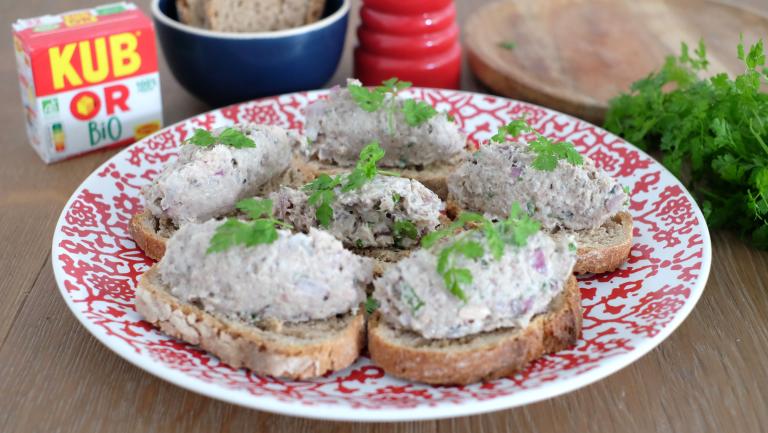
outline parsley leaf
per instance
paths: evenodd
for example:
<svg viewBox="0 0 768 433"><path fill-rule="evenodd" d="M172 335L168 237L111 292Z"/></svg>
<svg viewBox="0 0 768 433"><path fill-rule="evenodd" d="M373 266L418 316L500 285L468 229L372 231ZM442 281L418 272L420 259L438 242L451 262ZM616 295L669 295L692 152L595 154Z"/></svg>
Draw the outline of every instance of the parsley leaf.
<svg viewBox="0 0 768 433"><path fill-rule="evenodd" d="M360 85L349 85L347 88L354 101L365 111L370 112L375 112L380 108L384 102L386 92L379 91L378 88L372 89L368 89Z"/></svg>
<svg viewBox="0 0 768 433"><path fill-rule="evenodd" d="M217 138L220 143L236 148L252 148L256 146L255 142L238 129L232 128L225 128Z"/></svg>
<svg viewBox="0 0 768 433"><path fill-rule="evenodd" d="M540 224L529 217L517 202L511 208L507 218L495 223L476 213L464 212L447 228L431 232L422 238L421 243L422 247L429 249L436 245L438 241L453 236L452 241L448 241L438 253L437 260L437 272L442 276L446 288L455 296L463 301L468 299L462 287L473 283L473 278L470 269L455 266L456 257L462 256L471 260L478 260L486 254L486 246L495 260L501 260L507 244L521 247L526 245L528 238L540 230ZM483 234L479 241L469 235L455 235L456 231L466 226L471 226L468 232L476 231Z"/></svg>
<svg viewBox="0 0 768 433"><path fill-rule="evenodd" d="M216 140L212 133L204 129L199 128L194 130L193 136L186 140L187 143L193 144L202 147L209 147L215 144Z"/></svg>
<svg viewBox="0 0 768 433"><path fill-rule="evenodd" d="M308 203L316 208L316 218L319 224L324 227L329 227L333 216L332 204L336 198L336 188L340 186L341 192L347 192L358 189L375 178L379 172L376 165L386 154L377 141L373 141L361 150L355 169L347 175L337 175L332 177L324 173L320 175L314 180L303 187L304 191L310 193Z"/></svg>
<svg viewBox="0 0 768 433"><path fill-rule="evenodd" d="M209 147L217 143L219 143L236 148L252 148L256 146L255 142L239 130L235 128L230 127L224 129L218 136L214 136L211 132L204 129L196 129L193 134L186 142L192 144L202 147Z"/></svg>
<svg viewBox="0 0 768 433"><path fill-rule="evenodd" d="M405 238L408 238L413 240L417 240L419 236L419 230L412 221L408 220L399 220L394 223L393 231L393 235L396 241L396 242L400 241Z"/></svg>
<svg viewBox="0 0 768 433"><path fill-rule="evenodd" d="M274 218L272 214L272 201L268 199L260 200L251 198L242 200L237 203L237 208L246 212L252 220L248 221L242 221L236 218L228 218L224 223L217 227L207 250L208 254L226 250L236 245L242 245L249 247L261 244L269 244L278 239L277 227L291 228L291 226Z"/></svg>
<svg viewBox="0 0 768 433"><path fill-rule="evenodd" d="M566 142L557 142L539 133L528 124L523 117L520 119L516 119L505 125L502 125L495 134L491 137L491 141L499 143L504 143L508 136L516 137L524 133L533 134L537 137L533 141L529 142L529 148L537 154L531 166L539 171L553 171L557 166L559 160L564 160L574 165L579 165L583 164L583 158L574 147L572 143Z"/></svg>
<svg viewBox="0 0 768 433"><path fill-rule="evenodd" d="M705 45L701 40L692 55L687 45L681 44L680 56L669 56L660 69L632 85L627 93L619 95L610 102L605 122L605 128L644 149L660 150L664 164L688 186L701 206L710 227L734 229L758 248L768 249L768 173L768 150L768 95L762 89L768 82L764 44L761 39L747 49L742 38L736 48L736 56L744 62L745 72L733 77L723 73L707 78L699 77L709 64Z"/></svg>
<svg viewBox="0 0 768 433"><path fill-rule="evenodd" d="M365 305L365 309L368 315L373 314L374 311L379 308L380 305L378 301L374 298L370 296L366 299Z"/></svg>
<svg viewBox="0 0 768 433"><path fill-rule="evenodd" d="M401 297L405 303L409 306L413 313L415 313L425 305L425 302L422 300L411 286L406 286L401 292Z"/></svg>
<svg viewBox="0 0 768 433"><path fill-rule="evenodd" d="M404 100L402 110L407 124L415 127L425 122L439 113L433 106L423 101L417 101L412 99Z"/></svg>
<svg viewBox="0 0 768 433"><path fill-rule="evenodd" d="M410 87L412 83L400 80L394 77L384 81L380 86L369 89L357 84L349 84L347 88L352 98L360 108L367 112L375 112L381 109L386 109L388 133L393 136L395 132L395 114L398 108L397 94L401 91ZM401 111L407 124L413 127L423 124L437 114L437 110L426 102L407 98L402 104Z"/></svg>
<svg viewBox="0 0 768 433"><path fill-rule="evenodd" d="M516 43L512 41L503 41L498 43L499 47L510 51L516 48Z"/></svg>

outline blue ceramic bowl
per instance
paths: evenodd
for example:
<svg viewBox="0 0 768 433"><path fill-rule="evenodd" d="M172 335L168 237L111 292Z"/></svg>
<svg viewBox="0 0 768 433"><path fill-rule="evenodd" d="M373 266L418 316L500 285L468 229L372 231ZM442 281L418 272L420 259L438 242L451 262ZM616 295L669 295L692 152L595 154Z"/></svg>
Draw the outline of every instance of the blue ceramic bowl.
<svg viewBox="0 0 768 433"><path fill-rule="evenodd" d="M343 50L349 14L349 0L328 0L322 18L315 23L291 29L269 32L247 33L227 33L208 30L186 25L178 21L175 0L153 0L151 10L158 38L167 62L174 76L183 87L200 99L213 106L220 106L264 96L320 88L331 78L337 67Z"/></svg>

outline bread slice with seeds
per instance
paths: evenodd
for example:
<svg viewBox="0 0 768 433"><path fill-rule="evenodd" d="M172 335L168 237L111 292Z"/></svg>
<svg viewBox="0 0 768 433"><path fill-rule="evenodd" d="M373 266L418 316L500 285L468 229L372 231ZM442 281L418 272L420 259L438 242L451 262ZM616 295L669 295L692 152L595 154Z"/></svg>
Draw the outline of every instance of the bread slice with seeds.
<svg viewBox="0 0 768 433"><path fill-rule="evenodd" d="M205 0L204 11L206 25L212 30L227 32L258 32L273 31L292 28L312 23L320 19L325 5L325 0Z"/></svg>
<svg viewBox="0 0 768 433"><path fill-rule="evenodd" d="M148 321L167 334L195 345L214 354L227 364L235 368L247 368L257 374L276 376L297 380L308 379L345 368L355 361L364 347L365 333L364 309L327 319L296 323L277 323L252 324L231 320L208 313L193 305L183 302L172 295L160 279L155 265L141 277L136 293L136 310Z"/></svg>
<svg viewBox="0 0 768 433"><path fill-rule="evenodd" d="M431 384L462 385L509 376L527 366L530 362L548 354L568 348L575 344L581 334L582 318L579 291L575 277L571 276L566 282L562 294L553 300L547 312L535 316L524 329L507 328L454 339L426 339L416 333L395 328L384 320L378 312L374 312L368 322L368 349L374 363L393 376Z"/></svg>

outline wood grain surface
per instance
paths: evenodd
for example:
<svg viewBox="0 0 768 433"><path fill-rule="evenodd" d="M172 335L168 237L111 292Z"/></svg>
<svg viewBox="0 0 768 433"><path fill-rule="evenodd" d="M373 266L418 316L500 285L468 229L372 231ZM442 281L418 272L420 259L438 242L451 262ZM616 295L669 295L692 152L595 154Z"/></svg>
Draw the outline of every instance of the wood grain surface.
<svg viewBox="0 0 768 433"><path fill-rule="evenodd" d="M762 14L748 2L727 2L715 0L540 0L536 1L500 1L489 4L471 15L464 29L469 64L474 73L495 92L519 99L525 99L596 122L602 121L610 99L659 66L659 60L670 54L679 54L681 41L688 43L692 50L702 37L708 46L709 72L739 73L745 68L735 55L740 32L748 43L768 35L768 15ZM505 48L502 43L514 44Z"/></svg>
<svg viewBox="0 0 768 433"><path fill-rule="evenodd" d="M768 253L755 251L728 233L713 233L714 260L706 291L693 313L667 341L632 365L602 381L575 392L525 407L470 417L429 422L390 424L334 423L279 416L222 403L175 387L127 363L96 341L69 312L56 287L50 264L50 242L58 214L75 187L97 166L116 152L102 152L46 167L27 144L12 55L11 37L0 48L4 60L0 65L0 121L3 155L0 161L0 300L0 432L236 432L240 431L341 432L768 432ZM165 119L169 124L208 109L178 86L160 57ZM0 21L7 32L13 19L90 6L91 0L27 0L0 4ZM340 83L351 72L352 25L341 65L332 83ZM461 0L456 2L462 23L481 1ZM486 91L465 70L461 83L464 89ZM757 10L768 9L766 0L746 0ZM148 0L140 0L139 4L148 11Z"/></svg>

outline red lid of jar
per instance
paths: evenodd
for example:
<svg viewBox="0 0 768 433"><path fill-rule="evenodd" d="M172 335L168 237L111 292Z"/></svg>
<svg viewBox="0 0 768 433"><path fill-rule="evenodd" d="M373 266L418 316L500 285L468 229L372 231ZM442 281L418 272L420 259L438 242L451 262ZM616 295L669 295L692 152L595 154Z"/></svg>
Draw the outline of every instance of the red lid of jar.
<svg viewBox="0 0 768 433"><path fill-rule="evenodd" d="M367 6L363 6L360 11L360 15L364 26L376 31L380 31L392 34L421 34L443 30L450 26L455 22L456 12L454 5L451 1L446 8L433 12L410 15L399 15L392 13L385 13Z"/></svg>
<svg viewBox="0 0 768 433"><path fill-rule="evenodd" d="M447 7L452 4L452 0L363 0L363 4L371 8L385 13L398 14L418 14L436 11Z"/></svg>
<svg viewBox="0 0 768 433"><path fill-rule="evenodd" d="M458 36L459 30L457 25L453 23L448 27L437 32L415 35L400 35L381 32L362 26L358 27L357 33L360 44L365 50L375 54L397 57L426 57L450 50L454 44L458 44Z"/></svg>

